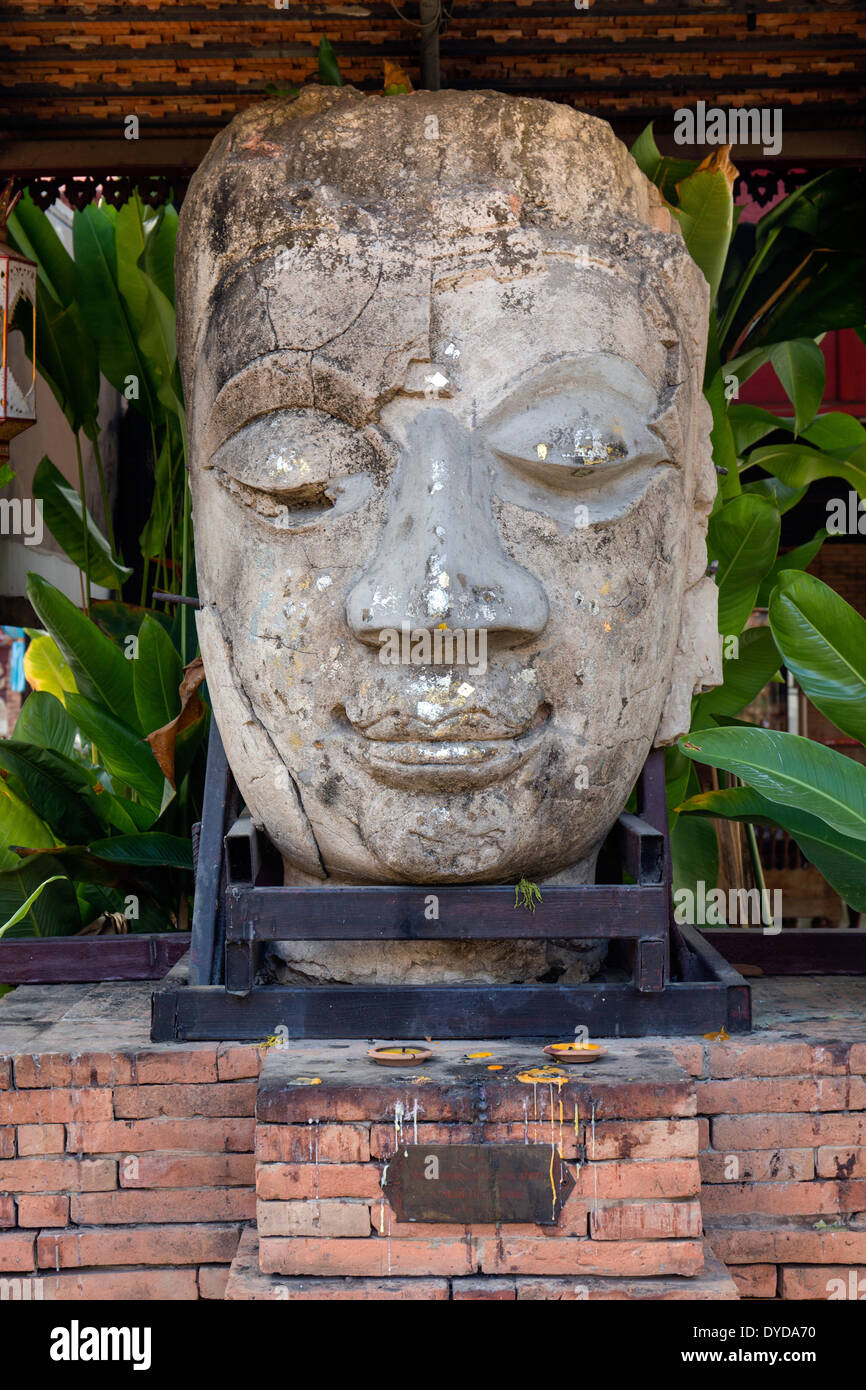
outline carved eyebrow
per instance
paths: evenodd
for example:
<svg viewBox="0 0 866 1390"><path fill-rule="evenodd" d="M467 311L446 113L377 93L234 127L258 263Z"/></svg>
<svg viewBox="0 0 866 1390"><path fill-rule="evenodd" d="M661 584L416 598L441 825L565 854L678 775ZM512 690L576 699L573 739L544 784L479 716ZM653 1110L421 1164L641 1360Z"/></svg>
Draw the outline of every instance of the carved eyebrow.
<svg viewBox="0 0 866 1390"><path fill-rule="evenodd" d="M310 352L282 349L261 356L247 363L224 384L211 405L202 435L201 453L207 458L234 434L261 416L281 410L313 409L339 420L353 428L363 428L362 422L370 415L368 394L347 376L340 375L340 397L343 408L339 416L316 400ZM383 391L376 403L382 404L389 394ZM355 420L348 418L354 412Z"/></svg>
<svg viewBox="0 0 866 1390"><path fill-rule="evenodd" d="M599 352L560 358L553 362L537 363L525 371L478 424L483 431L494 428L515 415L541 409L548 404L553 405L564 395L581 389L579 374L581 366L598 372L607 361L622 364L614 370L632 376L632 383L646 386L646 411L651 419L657 414L661 404L661 395L635 364L609 353ZM618 384L607 379L600 379L591 389L606 392L612 401L618 398L635 408L629 389L630 383L623 381Z"/></svg>

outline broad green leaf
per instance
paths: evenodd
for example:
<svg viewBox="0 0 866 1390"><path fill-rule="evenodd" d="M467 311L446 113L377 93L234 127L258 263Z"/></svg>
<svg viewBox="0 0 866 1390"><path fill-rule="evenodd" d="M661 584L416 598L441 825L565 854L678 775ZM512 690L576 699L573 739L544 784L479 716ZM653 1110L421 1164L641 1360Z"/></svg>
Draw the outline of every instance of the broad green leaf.
<svg viewBox="0 0 866 1390"><path fill-rule="evenodd" d="M787 570L781 573L770 600L769 617L775 639L786 664L809 699L842 732L866 745L866 620L829 587L814 576Z"/></svg>
<svg viewBox="0 0 866 1390"><path fill-rule="evenodd" d="M760 582L773 565L777 552L781 525L778 511L769 500L753 495L743 494L728 501L711 516L708 531L708 553L720 563L716 577L719 590L719 631L725 636L737 636L743 629L754 607Z"/></svg>
<svg viewBox="0 0 866 1390"><path fill-rule="evenodd" d="M795 433L799 434L814 418L823 396L826 380L826 369L823 354L817 343L810 339L802 338L775 344L770 350L770 361L795 411Z"/></svg>
<svg viewBox="0 0 866 1390"><path fill-rule="evenodd" d="M781 573L788 571L804 571L812 563L828 536L827 528L821 528L812 539L778 557L775 564L763 581L759 590L756 606L766 608L769 604L771 595Z"/></svg>
<svg viewBox="0 0 866 1390"><path fill-rule="evenodd" d="M15 739L0 740L0 767L16 776L26 792L29 803L38 816L48 825L62 842L78 842L102 835L104 827L96 811L96 798L83 767L57 752Z"/></svg>
<svg viewBox="0 0 866 1390"><path fill-rule="evenodd" d="M835 891L857 911L866 911L866 841L842 835L817 817L770 801L749 786L700 793L678 807L681 816L687 819L708 816L758 824L780 826L796 841L806 857L822 874Z"/></svg>
<svg viewBox="0 0 866 1390"><path fill-rule="evenodd" d="M130 834L138 834L149 829L156 818L156 811L151 807L143 803L130 800L103 789L99 796L99 809L106 823L123 835Z"/></svg>
<svg viewBox="0 0 866 1390"><path fill-rule="evenodd" d="M630 153L644 174L654 183L669 202L675 203L677 199L676 189L681 180L685 179L697 169L699 161L676 159L662 155L655 142L652 122L642 132L630 149Z"/></svg>
<svg viewBox="0 0 866 1390"><path fill-rule="evenodd" d="M0 464L0 488L5 487L13 481L17 475L8 463L4 462Z"/></svg>
<svg viewBox="0 0 866 1390"><path fill-rule="evenodd" d="M694 892L697 883L703 881L708 889L715 888L718 878L718 840L712 823L696 817L678 816L671 834L672 890L676 892L684 888Z"/></svg>
<svg viewBox="0 0 866 1390"><path fill-rule="evenodd" d="M52 883L61 881L65 877L61 875L55 875L45 880L38 886L4 924L0 925L0 937L26 917L35 903L41 895L44 889Z"/></svg>
<svg viewBox="0 0 866 1390"><path fill-rule="evenodd" d="M12 847L17 846L35 849L55 847L55 839L48 827L25 801L14 794L4 782L0 779L0 871L11 869L19 862L18 857L12 853Z"/></svg>
<svg viewBox="0 0 866 1390"><path fill-rule="evenodd" d="M73 432L84 429L90 439L98 436L99 371L96 345L84 322L77 300L62 308L42 284L38 282L36 309L36 345L38 370L51 389ZM33 362L33 315L28 304L21 300L14 319L15 327L21 331L28 359Z"/></svg>
<svg viewBox="0 0 866 1390"><path fill-rule="evenodd" d="M741 455L768 434L776 430L783 430L793 433L793 421L780 417L755 405L744 404L729 406L729 418L734 437L737 455Z"/></svg>
<svg viewBox="0 0 866 1390"><path fill-rule="evenodd" d="M862 497L866 497L866 446L856 449L845 462L806 445L792 443L769 446L755 450L748 456L746 467L758 466L777 477L790 488L803 488L817 479L834 477L845 479Z"/></svg>
<svg viewBox="0 0 866 1390"><path fill-rule="evenodd" d="M773 502L781 515L790 510L802 500L807 491L807 487L797 488L789 488L777 478L772 477L762 478L743 485L743 492L763 497Z"/></svg>
<svg viewBox="0 0 866 1390"><path fill-rule="evenodd" d="M74 692L76 688L74 676L53 638L46 633L31 638L24 655L24 671L28 683L34 691L41 691L53 694L63 705L67 692Z"/></svg>
<svg viewBox="0 0 866 1390"><path fill-rule="evenodd" d="M62 870L66 867L51 854L39 855L17 860L17 866L0 874L0 920L7 921L33 894L38 887L50 878L63 880L52 883L31 903L24 916L7 933L8 937L49 937L74 934L82 925L74 887Z"/></svg>
<svg viewBox="0 0 866 1390"><path fill-rule="evenodd" d="M723 684L700 696L696 703L692 721L692 729L701 729L707 715L736 715L758 695L777 672L780 664L780 657L770 629L764 626L743 630L738 639L738 656L726 658L723 663Z"/></svg>
<svg viewBox="0 0 866 1390"><path fill-rule="evenodd" d="M175 304L174 262L178 222L178 213L172 204L164 204L152 222L145 221L146 239L142 267L170 304Z"/></svg>
<svg viewBox="0 0 866 1390"><path fill-rule="evenodd" d="M166 409L171 410L177 415L183 415L182 406L176 389L175 366L177 358L176 349L176 317L174 307L150 277L144 271L138 270L147 295L146 314L139 338L141 350L148 366L158 399Z"/></svg>
<svg viewBox="0 0 866 1390"><path fill-rule="evenodd" d="M44 626L54 639L72 671L79 692L91 700L104 705L119 719L136 723L132 666L119 649L96 625L53 585L39 576L31 573L28 577L27 596ZM64 702L71 713L70 694Z"/></svg>
<svg viewBox="0 0 866 1390"><path fill-rule="evenodd" d="M148 312L148 293L139 268L139 257L143 255L146 243L143 208L137 190L118 211L114 225L117 286L128 311L132 329L139 338Z"/></svg>
<svg viewBox="0 0 866 1390"><path fill-rule="evenodd" d="M845 458L862 445L866 444L866 429L856 417L842 412L828 412L817 417L808 428L803 431L803 438L824 452L834 454L839 453Z"/></svg>
<svg viewBox="0 0 866 1390"><path fill-rule="evenodd" d="M678 183L679 206L673 209L688 249L710 285L711 303L715 301L733 229L733 197L727 177L720 169L699 169Z"/></svg>
<svg viewBox="0 0 866 1390"><path fill-rule="evenodd" d="M192 870L193 865L191 840L159 832L139 834L121 835L92 842L89 847L92 854L107 862L147 867L152 866Z"/></svg>
<svg viewBox="0 0 866 1390"><path fill-rule="evenodd" d="M728 411L728 404L725 393L724 369L720 369L706 387L705 395L712 412L711 438L713 462L716 468L727 469L727 475L721 474L718 479L719 494L723 498L733 497L740 491L737 462L737 451Z"/></svg>
<svg viewBox="0 0 866 1390"><path fill-rule="evenodd" d="M88 573L91 581L109 588L119 589L133 571L121 565L112 555L109 542L99 529L89 511L83 507L79 493L69 483L46 455L42 459L35 473L32 488L34 496L42 502L44 520L51 534L71 560L82 570ZM83 517L87 518L88 550L85 558L83 532Z"/></svg>
<svg viewBox="0 0 866 1390"><path fill-rule="evenodd" d="M116 600L107 600L91 603L91 617L107 636L123 650L127 649L130 637L138 637L142 624L149 616L168 632L171 626L171 618L166 614L141 606L126 603Z"/></svg>
<svg viewBox="0 0 866 1390"><path fill-rule="evenodd" d="M343 86L343 80L340 74L336 55L332 45L323 34L318 49L318 79L324 85Z"/></svg>
<svg viewBox="0 0 866 1390"><path fill-rule="evenodd" d="M103 208L90 203L83 212L74 213L73 232L76 264L79 272L79 289L82 312L93 336L97 343L101 370L114 387L123 394L128 377L133 376L138 380L139 398L131 398L131 403L151 420L159 419L161 414L156 404L145 361L137 340L129 309L118 288L115 227Z"/></svg>
<svg viewBox="0 0 866 1390"><path fill-rule="evenodd" d="M769 348L764 347L749 349L749 350L730 359L724 363L724 373L736 376L739 387L744 384L762 367L769 362Z"/></svg>
<svg viewBox="0 0 866 1390"><path fill-rule="evenodd" d="M26 189L7 222L13 246L24 255L37 263L39 280L61 308L68 308L76 296L76 272L75 265L47 215L34 202Z"/></svg>
<svg viewBox="0 0 866 1390"><path fill-rule="evenodd" d="M113 777L138 791L149 805L156 808L162 805L164 779L149 746L135 730L99 705L82 695L67 696L67 708L77 724L83 736L97 748L101 761Z"/></svg>
<svg viewBox="0 0 866 1390"><path fill-rule="evenodd" d="M866 768L832 749L793 734L760 728L728 727L690 733L679 740L681 750L695 760L730 772L765 795L768 799L818 817L844 834L857 838L866 838Z"/></svg>
<svg viewBox="0 0 866 1390"><path fill-rule="evenodd" d="M76 728L59 699L49 692L34 689L24 702L14 728L14 739L54 751L68 758L72 757L75 744Z"/></svg>
<svg viewBox="0 0 866 1390"><path fill-rule="evenodd" d="M181 711L179 688L183 675L181 660L170 638L161 626L151 618L146 617L139 631L138 657L134 664L134 691L140 726L147 735L172 721Z"/></svg>

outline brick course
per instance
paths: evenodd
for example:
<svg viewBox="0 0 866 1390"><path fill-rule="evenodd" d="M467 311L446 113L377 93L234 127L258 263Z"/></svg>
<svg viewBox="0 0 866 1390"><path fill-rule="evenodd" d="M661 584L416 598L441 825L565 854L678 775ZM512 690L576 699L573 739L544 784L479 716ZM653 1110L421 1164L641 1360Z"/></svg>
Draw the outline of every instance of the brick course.
<svg viewBox="0 0 866 1390"><path fill-rule="evenodd" d="M679 1296L692 1280L696 1298L711 1296L700 1240L703 1224L713 1260L727 1263L741 1298L842 1298L839 1281L866 1281L866 1043L764 1036L732 1040L665 1043L680 1079L668 1072L656 1083L628 1065L608 1082L582 1075L561 1088L488 1078L481 1117L475 1092L438 1081L417 1092L388 1076L363 1089L294 1086L281 1098L265 1087L254 1119L261 1050L246 1044L193 1044L172 1048L31 1053L19 1049L0 1057L0 1277L42 1278L45 1298L398 1298L474 1301ZM575 1187L555 1227L401 1223L383 1198L380 1172L398 1144L415 1143L412 1094L424 1101L416 1113L418 1143L555 1143L574 1173ZM262 1271L241 1264L228 1276L241 1234L255 1219L257 1189ZM716 1281L717 1298L734 1286Z"/></svg>
<svg viewBox="0 0 866 1390"><path fill-rule="evenodd" d="M0 1276L38 1279L45 1300L222 1298L241 1230L255 1218L254 1149L256 1079L261 1066L261 1050L248 1045L196 1044L179 1047L34 1053L18 1050L0 1059L0 1181Z"/></svg>

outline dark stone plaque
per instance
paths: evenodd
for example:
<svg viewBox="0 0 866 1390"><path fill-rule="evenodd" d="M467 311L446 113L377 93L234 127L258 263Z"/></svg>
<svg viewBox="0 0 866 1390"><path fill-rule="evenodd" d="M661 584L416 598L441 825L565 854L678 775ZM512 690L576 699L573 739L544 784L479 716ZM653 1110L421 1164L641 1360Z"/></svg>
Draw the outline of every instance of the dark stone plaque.
<svg viewBox="0 0 866 1390"><path fill-rule="evenodd" d="M383 1182L383 1190L400 1221L467 1223L517 1223L554 1224L575 1183L572 1175L552 1145L402 1145L388 1163Z"/></svg>

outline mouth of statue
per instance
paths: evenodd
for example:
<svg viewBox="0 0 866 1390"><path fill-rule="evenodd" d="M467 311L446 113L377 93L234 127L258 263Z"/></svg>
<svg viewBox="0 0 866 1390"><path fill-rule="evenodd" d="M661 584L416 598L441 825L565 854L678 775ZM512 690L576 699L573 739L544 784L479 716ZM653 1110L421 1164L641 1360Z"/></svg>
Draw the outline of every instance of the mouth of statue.
<svg viewBox="0 0 866 1390"><path fill-rule="evenodd" d="M355 761L377 780L387 785L422 790L468 790L489 785L510 776L535 753L544 738L551 712L550 705L541 704L531 720L519 727L503 728L504 722L484 711L472 710L444 718L435 725L416 734L417 719L389 716L385 729L381 719L363 728L351 724L356 737L349 737L348 750Z"/></svg>

